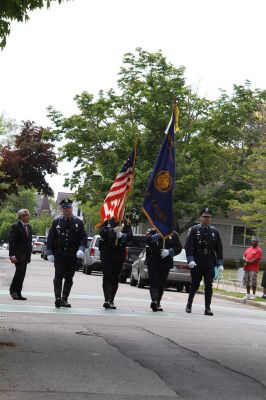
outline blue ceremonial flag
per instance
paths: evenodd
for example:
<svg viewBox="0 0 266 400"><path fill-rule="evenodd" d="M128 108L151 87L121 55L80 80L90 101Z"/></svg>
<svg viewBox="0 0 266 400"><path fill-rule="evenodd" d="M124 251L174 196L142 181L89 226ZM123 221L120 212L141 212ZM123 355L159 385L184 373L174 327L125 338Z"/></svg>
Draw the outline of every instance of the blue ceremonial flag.
<svg viewBox="0 0 266 400"><path fill-rule="evenodd" d="M176 104L173 110L172 116L166 131L164 140L156 161L152 174L149 179L142 210L153 227L157 229L162 237L165 238L169 237L173 232L173 203L172 199L175 181L175 137L174 133L178 130L177 119L179 113Z"/></svg>

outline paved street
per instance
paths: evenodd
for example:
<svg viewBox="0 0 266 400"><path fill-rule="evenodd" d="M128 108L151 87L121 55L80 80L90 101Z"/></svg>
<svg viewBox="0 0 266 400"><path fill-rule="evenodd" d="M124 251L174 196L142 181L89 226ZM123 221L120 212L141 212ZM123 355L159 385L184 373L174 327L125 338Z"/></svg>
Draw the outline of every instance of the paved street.
<svg viewBox="0 0 266 400"><path fill-rule="evenodd" d="M148 289L140 289L120 284L116 300L117 310L104 310L101 284L102 276L96 274L89 276L77 272L69 301L72 305L72 309L55 309L52 287L53 265L42 260L39 255L33 255L25 281L23 294L29 299L25 302L15 301L10 298L8 291L14 268L9 261L7 250L0 250L0 400L8 400L82 400L161 399L165 400L182 399L200 400L207 399L214 400L229 399L254 400L266 398L266 347L265 343L266 321L266 311L248 305L236 303L221 299L214 299L212 306L214 317L204 316L204 296L197 294L191 315L184 313L187 294L170 290L166 291L162 304L165 311L161 313L153 313L149 308L150 301Z"/></svg>

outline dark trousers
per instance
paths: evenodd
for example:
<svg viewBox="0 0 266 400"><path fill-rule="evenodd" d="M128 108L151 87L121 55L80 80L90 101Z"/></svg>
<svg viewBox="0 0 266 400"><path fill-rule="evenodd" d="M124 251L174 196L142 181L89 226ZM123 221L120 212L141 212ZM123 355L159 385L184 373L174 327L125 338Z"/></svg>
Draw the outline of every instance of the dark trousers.
<svg viewBox="0 0 266 400"><path fill-rule="evenodd" d="M27 260L23 260L25 261L19 261L15 264L15 268L16 268L14 276L12 282L10 286L10 293L15 292L19 294L21 294L22 289L25 276L27 267Z"/></svg>
<svg viewBox="0 0 266 400"><path fill-rule="evenodd" d="M113 302L118 288L119 282L119 278L123 264L123 261L117 261L109 259L110 260L101 260L103 276L103 284L102 284L105 300L105 301L109 301Z"/></svg>
<svg viewBox="0 0 266 400"><path fill-rule="evenodd" d="M205 307L208 308L210 307L211 303L212 296L213 270L212 268L206 268L198 266L194 267L196 268L191 269L191 275L192 283L191 283L189 295L188 300L188 306L191 307L195 294L199 288L202 278L204 278L204 282L205 302Z"/></svg>
<svg viewBox="0 0 266 400"><path fill-rule="evenodd" d="M55 298L62 298L66 301L70 293L73 282L73 277L75 273L76 269L77 261L77 256L55 256L54 267L55 265L54 288ZM64 287L63 284L63 278L64 280ZM62 285L63 287L63 293L62 290Z"/></svg>
<svg viewBox="0 0 266 400"><path fill-rule="evenodd" d="M160 304L161 299L163 295L164 289L165 284L169 273L170 267L166 266L167 265L162 266L162 265L155 263L157 264L148 264L148 272L150 284L150 293L151 299L153 302L157 302L157 304Z"/></svg>

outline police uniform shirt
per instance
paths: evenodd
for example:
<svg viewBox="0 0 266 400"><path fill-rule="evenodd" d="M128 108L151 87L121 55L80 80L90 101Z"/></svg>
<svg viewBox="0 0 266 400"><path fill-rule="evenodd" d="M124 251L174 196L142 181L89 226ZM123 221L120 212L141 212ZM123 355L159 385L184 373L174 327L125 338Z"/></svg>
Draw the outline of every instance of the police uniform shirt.
<svg viewBox="0 0 266 400"><path fill-rule="evenodd" d="M100 252L100 256L101 260L112 259L116 261L123 261L125 258L125 248L127 244L131 241L133 236L132 229L130 225L125 225L122 230L122 237L117 239L116 233L113 228L119 224L105 223L100 229L99 233L101 237Z"/></svg>
<svg viewBox="0 0 266 400"><path fill-rule="evenodd" d="M76 252L79 250L85 251L87 240L87 235L84 228L83 222L77 217L65 218L62 216L53 221L52 225L48 234L47 241L47 246L48 254L63 255L76 255Z"/></svg>
<svg viewBox="0 0 266 400"><path fill-rule="evenodd" d="M218 264L222 264L223 256L223 248L219 232L216 228L210 225L209 226L205 226L201 224L198 224L190 229L185 245L186 254L188 263L191 261L195 261L198 266L205 267L213 267Z"/></svg>

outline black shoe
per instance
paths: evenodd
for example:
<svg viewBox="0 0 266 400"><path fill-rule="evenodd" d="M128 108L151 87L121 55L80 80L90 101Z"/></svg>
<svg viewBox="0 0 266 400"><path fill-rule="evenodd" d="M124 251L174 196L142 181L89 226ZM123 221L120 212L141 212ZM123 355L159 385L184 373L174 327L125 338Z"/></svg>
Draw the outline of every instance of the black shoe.
<svg viewBox="0 0 266 400"><path fill-rule="evenodd" d="M110 309L111 307L109 301L105 301L103 305L104 308L106 309Z"/></svg>
<svg viewBox="0 0 266 400"><path fill-rule="evenodd" d="M185 310L187 313L191 313L192 309L191 310L191 306L187 305L185 309Z"/></svg>
<svg viewBox="0 0 266 400"><path fill-rule="evenodd" d="M151 302L150 306L153 311L156 312L158 311L157 303L153 301L154 302Z"/></svg>
<svg viewBox="0 0 266 400"><path fill-rule="evenodd" d="M26 300L28 299L20 294L19 296L19 300Z"/></svg>
<svg viewBox="0 0 266 400"><path fill-rule="evenodd" d="M10 294L13 299L16 300L20 300L20 295L16 292L11 292Z"/></svg>
<svg viewBox="0 0 266 400"><path fill-rule="evenodd" d="M69 303L68 302L66 299L62 299L61 302L61 306L67 308L71 308L71 304Z"/></svg>
<svg viewBox="0 0 266 400"><path fill-rule="evenodd" d="M163 311L163 309L160 304L161 303L157 304L157 311Z"/></svg>
<svg viewBox="0 0 266 400"><path fill-rule="evenodd" d="M110 305L110 309L116 309L116 307L112 301L110 301L109 304Z"/></svg>
<svg viewBox="0 0 266 400"><path fill-rule="evenodd" d="M205 313L204 314L209 316L213 316L213 313L209 307L205 309Z"/></svg>
<svg viewBox="0 0 266 400"><path fill-rule="evenodd" d="M60 308L62 304L62 302L61 298L56 298L55 302L55 306L56 308Z"/></svg>

